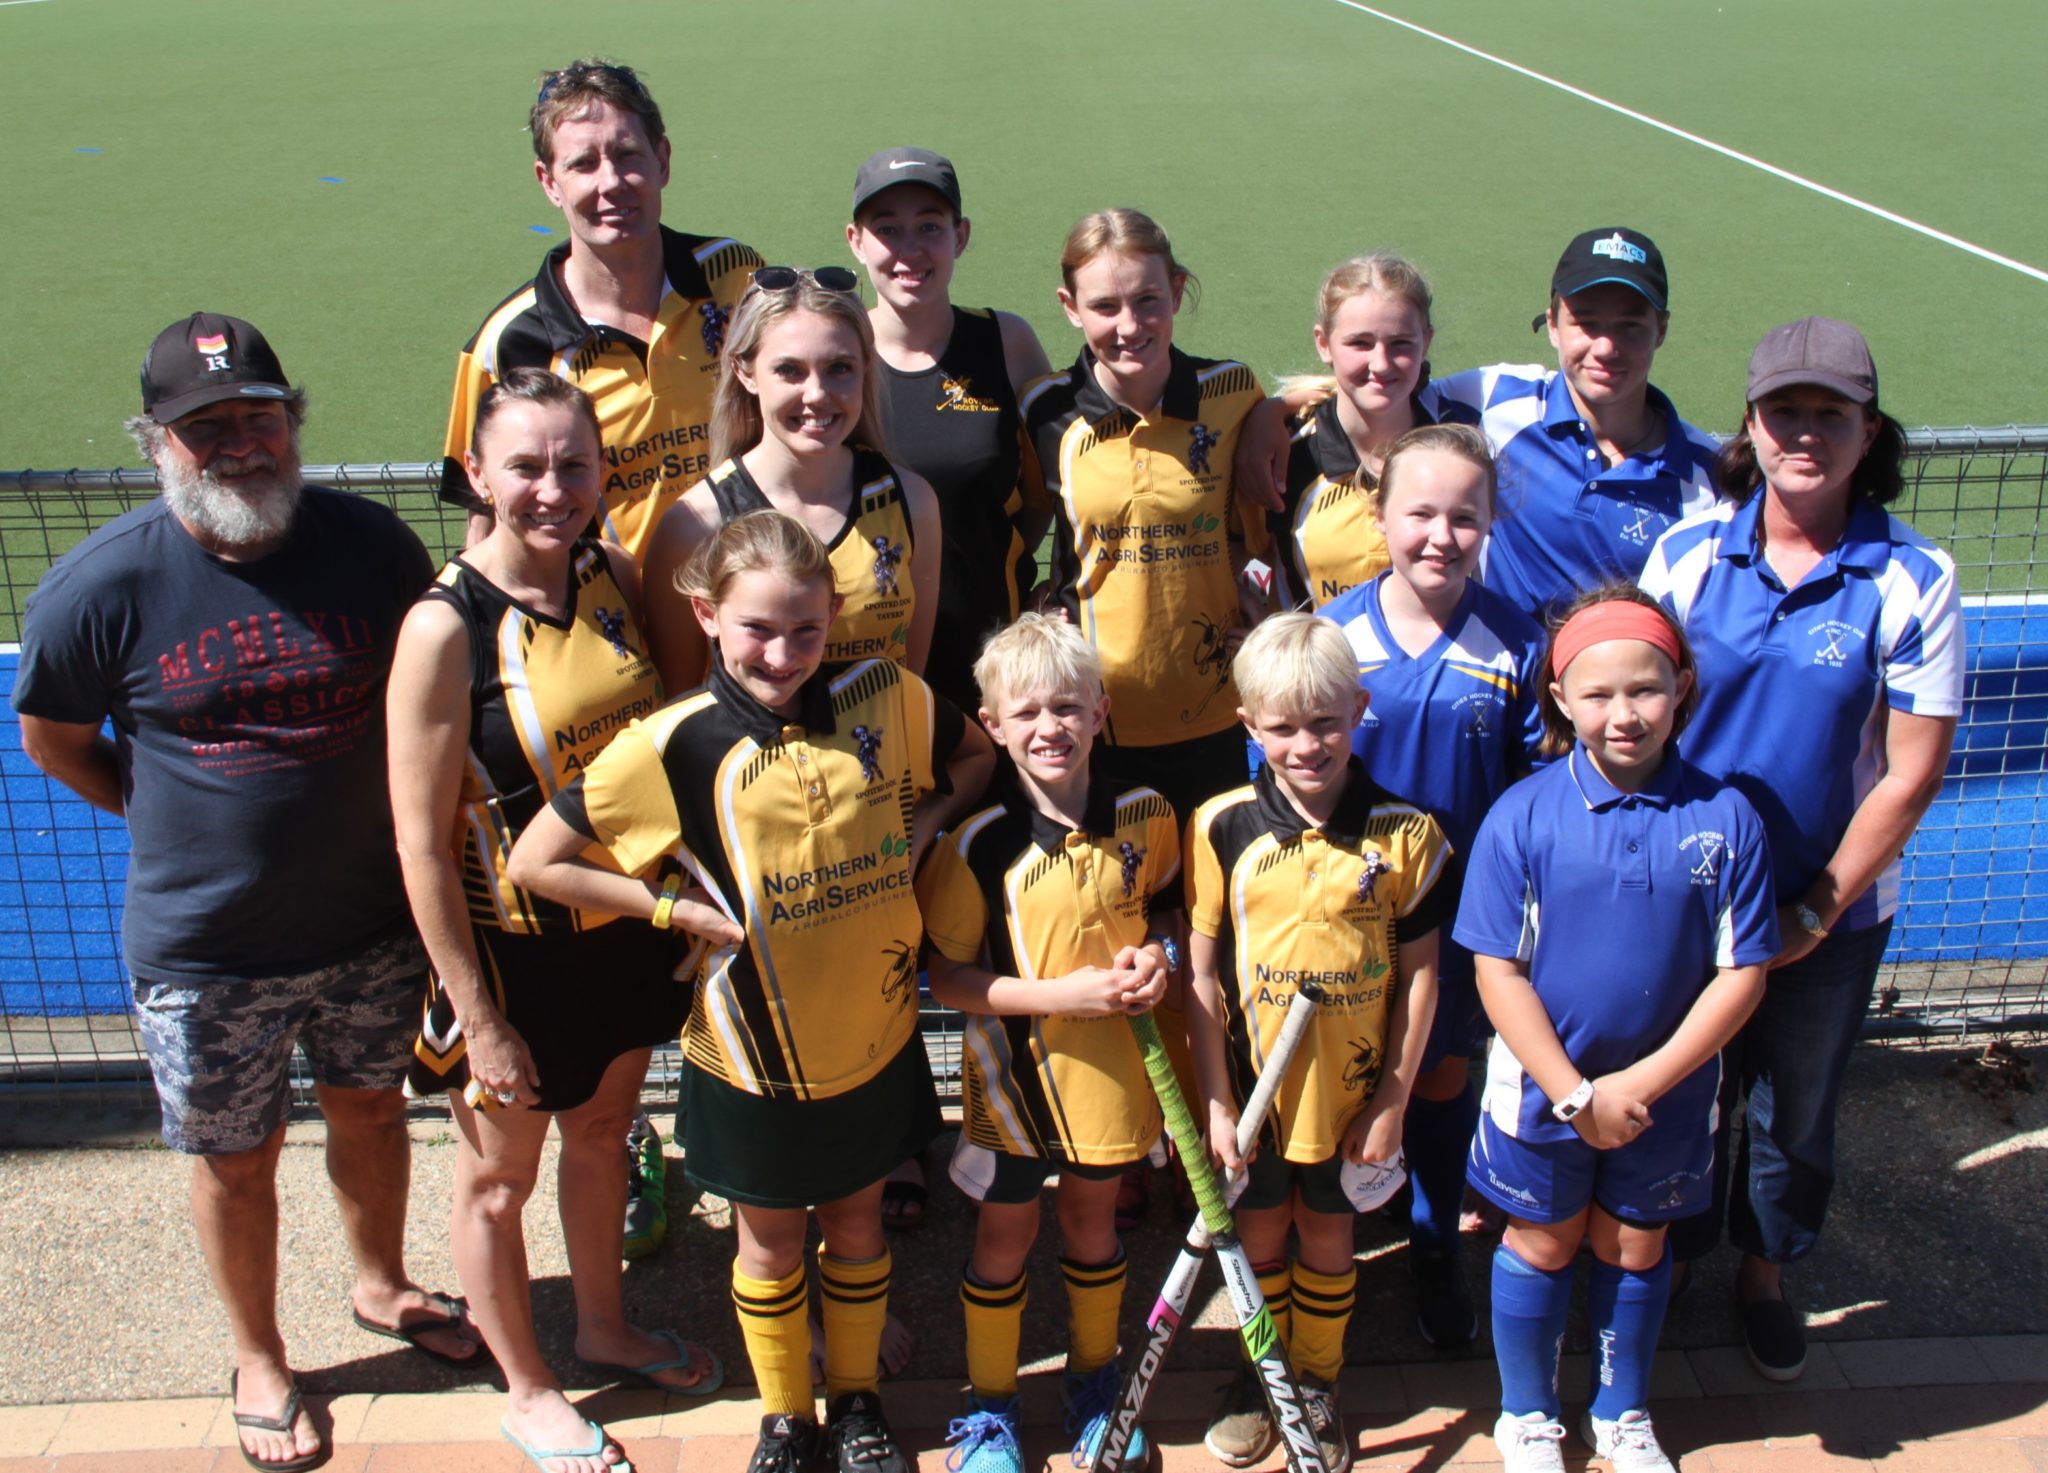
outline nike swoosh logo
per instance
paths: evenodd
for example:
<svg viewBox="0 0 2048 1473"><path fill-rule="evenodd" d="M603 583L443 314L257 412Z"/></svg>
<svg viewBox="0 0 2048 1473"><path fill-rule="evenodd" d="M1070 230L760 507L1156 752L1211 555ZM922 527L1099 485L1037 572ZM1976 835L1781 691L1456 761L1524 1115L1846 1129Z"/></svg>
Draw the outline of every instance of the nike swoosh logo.
<svg viewBox="0 0 2048 1473"><path fill-rule="evenodd" d="M916 166L922 161L914 160L903 160L901 161L891 161L888 166L892 171L906 167L911 167Z"/></svg>

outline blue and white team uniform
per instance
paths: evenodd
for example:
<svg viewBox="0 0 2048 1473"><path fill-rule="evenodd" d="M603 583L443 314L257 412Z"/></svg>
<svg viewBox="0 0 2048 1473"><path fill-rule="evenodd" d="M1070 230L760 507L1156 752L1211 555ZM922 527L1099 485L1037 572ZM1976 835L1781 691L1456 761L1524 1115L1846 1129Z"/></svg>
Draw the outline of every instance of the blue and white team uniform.
<svg viewBox="0 0 2048 1473"><path fill-rule="evenodd" d="M1537 365L1496 365L1462 372L1426 385L1417 400L1433 418L1479 426L1499 461L1501 515L1495 520L1483 558L1481 579L1516 607L1541 620L1584 590L1605 581L1635 579L1657 538L1681 519L1709 509L1717 498L1710 473L1719 447L1711 437L1680 419L1668 398L1652 385L1647 402L1664 415L1665 442L1608 467L1592 432L1578 411L1563 373Z"/></svg>
<svg viewBox="0 0 2048 1473"><path fill-rule="evenodd" d="M1884 723L1888 708L1936 718L1960 715L1965 673L1964 643L1953 559L1881 507L1858 499L1837 547L1794 589L1786 590L1758 544L1762 491L1740 505L1728 504L1677 525L1659 540L1639 580L1683 625L1698 661L1701 700L1686 736L1687 758L1743 791L1766 821L1780 899L1791 903L1808 889L1831 857L1856 810L1885 772ZM1891 916L1897 904L1900 864L1896 861L1837 920L1835 931L1861 930Z"/></svg>
<svg viewBox="0 0 2048 1473"><path fill-rule="evenodd" d="M1352 747L1376 785L1427 811L1445 832L1455 855L1448 892L1455 897L1463 864L1488 809L1513 781L1528 773L1543 732L1539 704L1546 635L1529 617L1474 580L1469 582L1448 630L1421 655L1410 656L1391 635L1381 610L1379 592L1391 572L1340 595L1320 611L1341 627L1355 655L1360 682L1371 700L1352 736ZM1490 1031L1473 982L1471 954L1446 933L1439 948L1437 1012L1422 1067L1427 1070L1448 1056L1467 1056Z"/></svg>
<svg viewBox="0 0 2048 1473"><path fill-rule="evenodd" d="M1630 794L1613 787L1582 747L1508 790L1483 822L1467 868L1455 939L1477 954L1519 960L1574 1066L1590 1079L1627 1067L1659 1047L1672 1034L1720 968L1766 964L1779 949L1770 859L1761 821L1747 798L1670 752L1642 791ZM1480 1193L1517 1218L1540 1223L1567 1221L1592 1201L1617 1219L1653 1225L1693 1214L1709 1201L1720 1060L1712 1058L1653 1104L1654 1124L1626 1147L1598 1152L1552 1115L1552 1104L1498 1036L1490 1051L1481 1122L1468 1165L1468 1180Z"/></svg>

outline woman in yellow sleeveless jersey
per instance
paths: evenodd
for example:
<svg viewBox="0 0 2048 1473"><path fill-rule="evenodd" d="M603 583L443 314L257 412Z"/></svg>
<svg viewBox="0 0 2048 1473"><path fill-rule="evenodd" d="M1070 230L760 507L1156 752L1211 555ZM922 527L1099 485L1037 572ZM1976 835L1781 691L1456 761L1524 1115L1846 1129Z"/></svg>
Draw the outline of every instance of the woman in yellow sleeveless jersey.
<svg viewBox="0 0 2048 1473"><path fill-rule="evenodd" d="M626 1183L617 1158L654 1045L676 1036L689 994L671 978L677 959L671 937L635 923L560 905L521 889L506 876L505 860L520 829L628 723L658 707L662 691L640 631L634 565L620 548L583 535L599 493L602 452L592 404L578 388L540 368L515 368L482 394L466 462L474 490L495 513L489 535L449 563L403 625L390 682L391 790L407 893L435 973L407 1087L415 1096L448 1092L460 1142L453 1214L453 1255L475 1318L508 1380L507 1438L570 1473L596 1473L618 1453L566 1400L536 1341L521 1220L551 1117L561 1134L560 1198L577 1308L576 1354L586 1362L674 1392L709 1393L723 1378L717 1360L702 1347L628 1324L622 1311L618 1240Z"/></svg>
<svg viewBox="0 0 2048 1473"><path fill-rule="evenodd" d="M662 517L647 555L648 619L656 663L670 689L687 689L706 677L709 647L676 576L719 526L751 510L777 510L798 520L827 547L840 601L824 650L828 662L881 657L922 673L938 608L940 534L937 501L925 478L891 463L882 448L874 340L850 270L837 266L808 271L773 266L760 268L730 323L714 399L711 472Z"/></svg>

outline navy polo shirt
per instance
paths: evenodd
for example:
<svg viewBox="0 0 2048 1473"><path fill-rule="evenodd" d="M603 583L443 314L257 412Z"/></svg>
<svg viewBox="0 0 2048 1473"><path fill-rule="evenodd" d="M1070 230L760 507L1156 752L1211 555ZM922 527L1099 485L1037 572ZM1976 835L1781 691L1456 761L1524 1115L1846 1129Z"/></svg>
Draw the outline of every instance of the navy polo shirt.
<svg viewBox="0 0 2048 1473"><path fill-rule="evenodd" d="M1482 581L1539 621L1583 590L1606 581L1635 579L1656 539L1679 520L1708 509L1717 499L1710 473L1719 448L1712 438L1681 420L1665 394L1651 386L1647 401L1664 415L1665 442L1608 467L1560 372L1535 365L1498 365L1462 372L1426 385L1418 400L1434 417L1481 427L1499 462L1500 510L1486 547Z"/></svg>
<svg viewBox="0 0 2048 1473"><path fill-rule="evenodd" d="M1782 900L1802 896L1831 857L1855 811L1885 772L1884 723L1887 708L1933 717L1959 716L1965 675L1964 642L1953 559L1880 507L1858 500L1839 544L1794 589L1786 590L1757 542L1763 494L1683 522L1660 539L1641 575L1641 584L1684 625L1698 660L1702 700L1684 739L1689 760L1741 789L1764 818ZM1888 917L1896 907L1899 867L1896 860L1837 922L1837 929L1860 929Z"/></svg>
<svg viewBox="0 0 2048 1473"><path fill-rule="evenodd" d="M1626 1067L1653 1051L1671 1035L1720 968L1767 963L1779 949L1770 861L1761 821L1742 794L1671 754L1641 793L1626 794L1607 781L1582 747L1507 790L1483 822L1469 859L1454 938L1476 954L1520 960L1572 1062L1590 1079ZM1498 1035L1490 1048L1484 1107L1501 1132L1524 1141L1561 1140L1576 1133L1552 1117L1550 1102ZM1710 1120L1719 1078L1718 1060L1710 1060L1651 1107L1657 1120Z"/></svg>

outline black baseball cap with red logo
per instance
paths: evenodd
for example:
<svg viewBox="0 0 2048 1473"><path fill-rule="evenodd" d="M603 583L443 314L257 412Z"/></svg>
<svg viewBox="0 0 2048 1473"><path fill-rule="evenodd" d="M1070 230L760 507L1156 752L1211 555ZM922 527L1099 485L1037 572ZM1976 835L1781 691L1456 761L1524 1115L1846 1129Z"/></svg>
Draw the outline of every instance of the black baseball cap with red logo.
<svg viewBox="0 0 2048 1473"><path fill-rule="evenodd" d="M144 413L165 425L209 404L236 398L295 402L302 396L288 381L276 355L260 331L242 319L214 313L197 313L164 329L151 344L140 369Z"/></svg>

